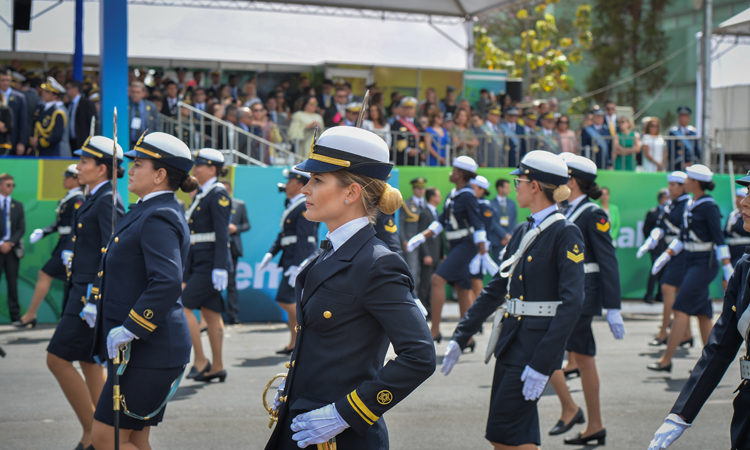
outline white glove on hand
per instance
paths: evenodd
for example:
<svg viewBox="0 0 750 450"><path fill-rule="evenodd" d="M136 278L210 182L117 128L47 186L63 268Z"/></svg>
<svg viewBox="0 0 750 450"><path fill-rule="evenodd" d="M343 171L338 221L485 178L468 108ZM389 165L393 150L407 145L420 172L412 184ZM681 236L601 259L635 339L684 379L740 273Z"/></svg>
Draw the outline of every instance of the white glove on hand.
<svg viewBox="0 0 750 450"><path fill-rule="evenodd" d="M482 263L483 273L489 273L493 276L496 275L499 269L497 264L493 261L488 251L482 255Z"/></svg>
<svg viewBox="0 0 750 450"><path fill-rule="evenodd" d="M63 250L61 255L62 259L63 265L67 268L71 259L73 255L73 252L68 250Z"/></svg>
<svg viewBox="0 0 750 450"><path fill-rule="evenodd" d="M411 253L413 251L426 241L424 234L420 233L418 233L418 234L411 238L407 243L407 247L406 249L407 253Z"/></svg>
<svg viewBox="0 0 750 450"><path fill-rule="evenodd" d="M273 255L270 253L266 253L263 258L259 266L258 265L258 270L263 270L268 263L273 259Z"/></svg>
<svg viewBox="0 0 750 450"><path fill-rule="evenodd" d="M462 353L462 351L459 345L455 340L451 340L449 343L444 355L442 365L440 371L446 376L450 373L452 369L457 362Z"/></svg>
<svg viewBox="0 0 750 450"><path fill-rule="evenodd" d="M292 420L291 429L295 433L291 438L297 442L297 447L304 448L309 445L325 443L342 432L349 426L338 413L334 403L323 407L297 416Z"/></svg>
<svg viewBox="0 0 750 450"><path fill-rule="evenodd" d="M650 443L648 450L662 450L667 448L677 439L682 435L685 430L691 426L675 414L670 414L660 428L655 433L654 439Z"/></svg>
<svg viewBox="0 0 750 450"><path fill-rule="evenodd" d="M273 402L272 411L279 411L279 409L282 403L280 400L281 394L284 390L287 377L284 377L281 383L277 389Z"/></svg>
<svg viewBox="0 0 750 450"><path fill-rule="evenodd" d="M646 240L644 244L641 246L637 252L636 257L639 259L644 256L647 252L655 248L658 242L653 237L649 236Z"/></svg>
<svg viewBox="0 0 750 450"><path fill-rule="evenodd" d="M220 292L226 289L228 285L228 274L227 270L221 269L213 269L212 274L212 282L215 289Z"/></svg>
<svg viewBox="0 0 750 450"><path fill-rule="evenodd" d="M546 376L534 370L534 369L527 365L522 373L521 380L524 382L523 393L525 400L530 401L537 400L542 394L549 379L549 376Z"/></svg>
<svg viewBox="0 0 750 450"><path fill-rule="evenodd" d="M293 288L295 287L296 283L296 278L300 271L299 266L290 266L284 273L284 275L289 277L288 282L289 286Z"/></svg>
<svg viewBox="0 0 750 450"><path fill-rule="evenodd" d="M135 335L128 330L124 326L120 326L112 329L109 333L107 339L107 345L108 355L110 359L114 359L117 356L118 350L121 346L131 341L135 338Z"/></svg>
<svg viewBox="0 0 750 450"><path fill-rule="evenodd" d="M607 312L607 321L613 334L615 339L619 340L623 339L626 333L623 320L619 309L609 309Z"/></svg>
<svg viewBox="0 0 750 450"><path fill-rule="evenodd" d="M732 275L734 271L733 266L730 264L726 264L723 266L724 274L724 280L728 282Z"/></svg>
<svg viewBox="0 0 750 450"><path fill-rule="evenodd" d="M656 259L652 268L651 273L653 275L655 275L664 268L665 265L671 260L671 256L668 253L664 252Z"/></svg>
<svg viewBox="0 0 750 450"><path fill-rule="evenodd" d="M31 234L29 239L31 244L34 244L44 237L44 233L42 229L35 229Z"/></svg>
<svg viewBox="0 0 750 450"><path fill-rule="evenodd" d="M471 261L469 265L469 269L471 274L473 275L478 274L481 269L482 263L481 255L477 254Z"/></svg>
<svg viewBox="0 0 750 450"><path fill-rule="evenodd" d="M83 308L82 312L82 316L88 324L90 328L94 328L96 323L97 312L97 308L96 304L91 303L87 303Z"/></svg>

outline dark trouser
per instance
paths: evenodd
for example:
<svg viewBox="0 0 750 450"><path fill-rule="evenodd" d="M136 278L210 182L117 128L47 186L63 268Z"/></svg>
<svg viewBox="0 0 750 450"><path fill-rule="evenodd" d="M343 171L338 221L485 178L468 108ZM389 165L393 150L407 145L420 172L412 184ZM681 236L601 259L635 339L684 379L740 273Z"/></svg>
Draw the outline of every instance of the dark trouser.
<svg viewBox="0 0 750 450"><path fill-rule="evenodd" d="M20 319L20 309L18 299L18 294L17 283L19 272L19 260L12 249L8 254L0 254L0 279L2 279L2 274L5 273L8 291L8 304L9 318L11 322Z"/></svg>
<svg viewBox="0 0 750 450"><path fill-rule="evenodd" d="M651 272L649 269L649 277L647 283L646 293L643 299L650 299L654 298L653 294L655 286L657 289L656 300L661 298L660 280L665 268L663 268L655 275L651 274ZM652 266L657 258L661 255L661 251L653 250L649 252L651 260Z"/></svg>
<svg viewBox="0 0 750 450"><path fill-rule="evenodd" d="M434 261L432 265L421 265L421 271L420 282L418 288L418 297L424 306L428 313L428 316L431 316L431 277L439 265L439 261Z"/></svg>
<svg viewBox="0 0 750 450"><path fill-rule="evenodd" d="M238 261L238 256L232 255L232 267L228 274L227 299L227 316L230 322L239 322L239 316L238 293L236 285L236 269Z"/></svg>

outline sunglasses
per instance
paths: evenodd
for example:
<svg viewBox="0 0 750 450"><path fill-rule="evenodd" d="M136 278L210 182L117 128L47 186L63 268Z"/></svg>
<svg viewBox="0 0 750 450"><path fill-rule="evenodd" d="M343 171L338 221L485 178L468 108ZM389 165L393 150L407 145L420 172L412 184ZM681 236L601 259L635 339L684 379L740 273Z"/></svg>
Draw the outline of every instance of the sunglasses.
<svg viewBox="0 0 750 450"><path fill-rule="evenodd" d="M261 112L265 111L265 109L252 109L252 112Z"/></svg>
<svg viewBox="0 0 750 450"><path fill-rule="evenodd" d="M521 182L532 182L533 180L517 178L514 178L514 188L517 189L520 185Z"/></svg>
<svg viewBox="0 0 750 450"><path fill-rule="evenodd" d="M13 183L8 183L4 186L11 188L14 188L16 185Z"/></svg>

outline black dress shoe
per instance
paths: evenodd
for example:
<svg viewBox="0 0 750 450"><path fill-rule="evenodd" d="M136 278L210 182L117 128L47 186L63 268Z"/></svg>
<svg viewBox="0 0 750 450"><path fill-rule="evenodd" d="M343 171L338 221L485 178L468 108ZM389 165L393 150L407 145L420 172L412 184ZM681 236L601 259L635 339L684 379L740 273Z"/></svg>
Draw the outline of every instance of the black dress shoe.
<svg viewBox="0 0 750 450"><path fill-rule="evenodd" d="M442 339L442 334L439 332L437 336L433 337L433 341L440 343Z"/></svg>
<svg viewBox="0 0 750 450"><path fill-rule="evenodd" d="M585 418L581 408L579 408L578 411L571 421L567 425L560 419L555 426L549 431L549 435L557 435L565 433L571 429L575 424L581 424L585 423Z"/></svg>
<svg viewBox="0 0 750 450"><path fill-rule="evenodd" d="M646 304L654 304L654 302L653 298L649 297L644 297L643 300Z"/></svg>
<svg viewBox="0 0 750 450"><path fill-rule="evenodd" d="M22 322L21 319L12 322L12 325L17 328L34 328L37 324L37 319L35 318L26 323Z"/></svg>
<svg viewBox="0 0 750 450"><path fill-rule="evenodd" d="M95 450L93 446L94 445L89 445L91 446L85 447L87 448L83 450Z"/></svg>
<svg viewBox="0 0 750 450"><path fill-rule="evenodd" d="M657 346L666 345L667 343L667 338L663 339L663 340L656 337L651 341L649 342L649 346Z"/></svg>
<svg viewBox="0 0 750 450"><path fill-rule="evenodd" d="M276 354L281 355L291 355L294 349L294 348L289 349L285 347L280 350L275 352Z"/></svg>
<svg viewBox="0 0 750 450"><path fill-rule="evenodd" d="M575 369L569 371L565 371L564 369L564 374L566 379L571 378L574 376L576 376L580 377L580 372L579 368L575 368Z"/></svg>
<svg viewBox="0 0 750 450"><path fill-rule="evenodd" d="M208 327L206 327L208 326L204 327L200 329L200 333L204 333L208 331Z"/></svg>
<svg viewBox="0 0 750 450"><path fill-rule="evenodd" d="M569 439L564 439L564 444L569 445L592 445L591 442L596 441L596 445L605 445L606 437L606 428L596 433L586 437L582 437L580 432L575 438Z"/></svg>
<svg viewBox="0 0 750 450"><path fill-rule="evenodd" d="M82 443L79 442L79 443L75 449L73 450L84 450Z"/></svg>
<svg viewBox="0 0 750 450"><path fill-rule="evenodd" d="M211 364L209 360L203 370L199 371L196 366L192 366L190 371L188 375L185 377L188 379L194 379L200 374L210 371L211 367Z"/></svg>
<svg viewBox="0 0 750 450"><path fill-rule="evenodd" d="M476 341L472 340L472 342L468 344L463 348L462 349L462 353L467 349L469 349L472 354L475 350L476 345Z"/></svg>
<svg viewBox="0 0 750 450"><path fill-rule="evenodd" d="M210 382L214 379L218 379L220 382L224 382L227 376L226 370L222 370L220 371L209 375L205 372L197 375L194 379L195 381Z"/></svg>
<svg viewBox="0 0 750 450"><path fill-rule="evenodd" d="M660 362L656 362L654 363L648 364L647 367L650 370L660 372L660 371L669 372L671 373L673 367L672 363L666 366L661 366Z"/></svg>
<svg viewBox="0 0 750 450"><path fill-rule="evenodd" d="M679 347L688 347L693 348L694 346L694 338L692 337L684 341L679 344Z"/></svg>

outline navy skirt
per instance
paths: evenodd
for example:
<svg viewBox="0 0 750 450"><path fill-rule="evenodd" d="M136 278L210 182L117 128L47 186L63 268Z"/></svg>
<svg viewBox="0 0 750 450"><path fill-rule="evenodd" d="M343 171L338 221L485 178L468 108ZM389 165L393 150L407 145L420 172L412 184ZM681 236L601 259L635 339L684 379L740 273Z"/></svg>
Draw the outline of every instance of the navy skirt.
<svg viewBox="0 0 750 450"><path fill-rule="evenodd" d="M281 280L280 284L278 288L276 298L275 297L276 302L288 304L292 304L296 303L295 294L295 289L290 286L288 282L289 278L289 275L284 275Z"/></svg>
<svg viewBox="0 0 750 450"><path fill-rule="evenodd" d="M674 310L683 312L691 316L701 315L711 317L713 313L712 304L709 291L709 287L712 281L716 278L719 268L719 263L715 258L713 250L708 252L701 252L689 253L686 257L685 262L686 268L684 280L678 293L673 308Z"/></svg>
<svg viewBox="0 0 750 450"><path fill-rule="evenodd" d="M471 290L471 274L469 270L469 265L471 261L478 252L478 248L471 237L467 237L457 241L450 242L450 249L446 259L440 265L435 273L444 279L450 284L454 284L459 287L467 290Z"/></svg>
<svg viewBox="0 0 750 450"><path fill-rule="evenodd" d="M578 320L568 341L566 348L567 351L589 356L596 356L596 346L592 326L593 317L591 316L581 315Z"/></svg>
<svg viewBox="0 0 750 450"><path fill-rule="evenodd" d="M96 363L91 354L94 340L94 329L89 327L86 321L79 316L84 305L80 298L85 297L88 284L72 281L68 293L68 298L62 316L48 345L47 352L67 361L80 361L90 363Z"/></svg>
<svg viewBox="0 0 750 450"><path fill-rule="evenodd" d="M54 255L44 264L41 270L46 274L56 279L64 281L67 279L67 275L65 267L62 262L61 257Z"/></svg>
<svg viewBox="0 0 750 450"><path fill-rule="evenodd" d="M182 293L182 301L184 308L193 309L205 308L219 313L223 313L225 308L221 292L216 290L213 285L211 270L207 273L192 273L186 281L186 285Z"/></svg>
<svg viewBox="0 0 750 450"><path fill-rule="evenodd" d="M681 286L685 277L685 250L671 259L666 266L661 278L660 283L672 286L679 287Z"/></svg>
<svg viewBox="0 0 750 450"><path fill-rule="evenodd" d="M511 446L518 446L530 443L540 445L541 441L539 418L537 407L538 399L534 401L525 400L522 391L524 383L520 380L524 367L509 366L500 362L496 362L491 392L490 406L485 438L491 442Z"/></svg>

